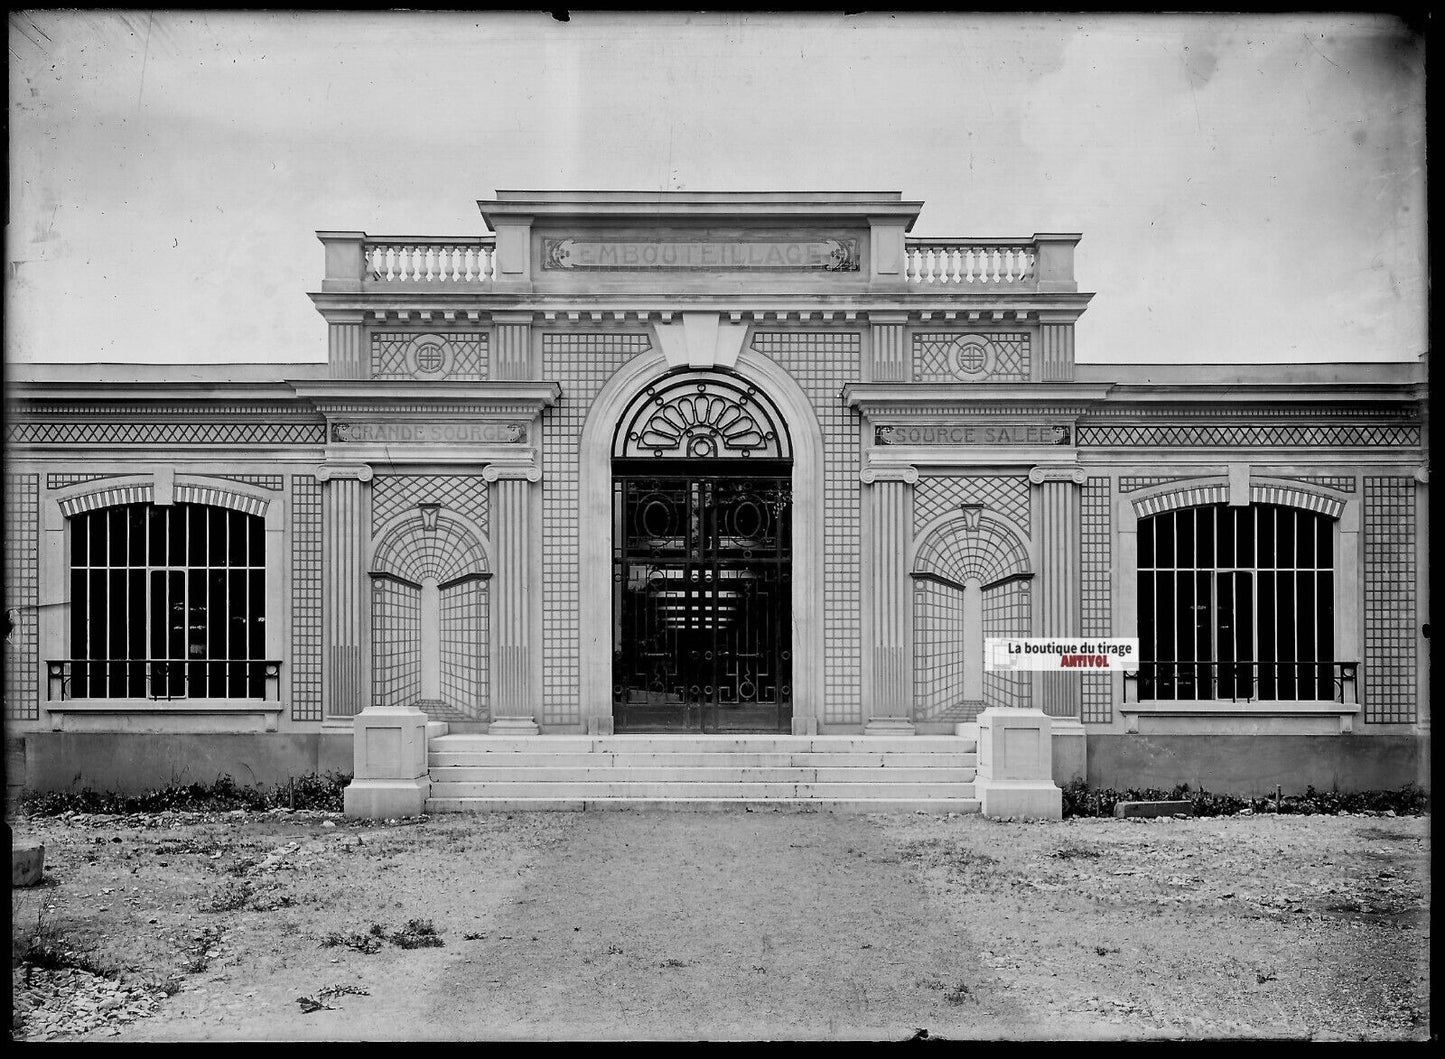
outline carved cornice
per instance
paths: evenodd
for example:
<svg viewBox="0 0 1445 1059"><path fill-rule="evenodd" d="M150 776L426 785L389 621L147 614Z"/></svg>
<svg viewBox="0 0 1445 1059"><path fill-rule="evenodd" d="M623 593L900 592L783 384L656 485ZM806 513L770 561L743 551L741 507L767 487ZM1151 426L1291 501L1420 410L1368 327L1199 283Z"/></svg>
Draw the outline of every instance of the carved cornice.
<svg viewBox="0 0 1445 1059"><path fill-rule="evenodd" d="M1029 481L1037 486L1046 482L1070 482L1076 485L1085 485L1088 479L1088 470L1079 464L1063 464L1061 465L1037 465L1028 472Z"/></svg>
<svg viewBox="0 0 1445 1059"><path fill-rule="evenodd" d="M1090 293L979 291L911 287L897 293L862 290L856 284L846 291L847 308L839 308L840 293L833 290L786 294L723 292L677 292L660 297L652 291L596 294L467 289L424 291L308 294L321 314L329 319L341 314L362 313L369 323L416 322L486 324L502 313L511 314L510 322L519 322L519 314L532 313L534 322L644 323L669 322L682 310L715 311L734 322L814 321L867 322L870 313L902 315L912 322L972 325L1020 321L1035 322L1046 312L1054 322L1065 323L1078 319L1094 295ZM480 295L490 304L485 308L475 307Z"/></svg>

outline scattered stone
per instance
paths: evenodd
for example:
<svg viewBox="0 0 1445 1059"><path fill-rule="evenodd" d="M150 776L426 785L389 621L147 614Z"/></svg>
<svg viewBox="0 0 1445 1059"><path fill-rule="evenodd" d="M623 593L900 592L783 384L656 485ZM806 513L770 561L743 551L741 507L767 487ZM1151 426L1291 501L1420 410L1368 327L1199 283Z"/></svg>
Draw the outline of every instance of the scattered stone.
<svg viewBox="0 0 1445 1059"><path fill-rule="evenodd" d="M37 839L17 836L12 838L12 887L25 887L37 885L43 880L44 844Z"/></svg>
<svg viewBox="0 0 1445 1059"><path fill-rule="evenodd" d="M1194 815L1192 802L1185 800L1177 801L1122 801L1115 804L1114 811L1115 818L1130 818L1153 819L1161 817L1169 817L1188 818Z"/></svg>

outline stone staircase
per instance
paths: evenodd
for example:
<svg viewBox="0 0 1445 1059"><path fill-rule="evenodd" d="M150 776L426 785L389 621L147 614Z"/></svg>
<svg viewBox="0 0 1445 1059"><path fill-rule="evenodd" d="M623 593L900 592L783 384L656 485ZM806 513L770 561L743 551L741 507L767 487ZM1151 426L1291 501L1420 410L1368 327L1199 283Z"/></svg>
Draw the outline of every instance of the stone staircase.
<svg viewBox="0 0 1445 1059"><path fill-rule="evenodd" d="M501 736L439 733L428 740L431 793L425 805L428 813L530 810L591 810L627 808L722 809L746 806L862 812L979 812L973 785L977 761L975 740L961 736L619 735Z"/></svg>

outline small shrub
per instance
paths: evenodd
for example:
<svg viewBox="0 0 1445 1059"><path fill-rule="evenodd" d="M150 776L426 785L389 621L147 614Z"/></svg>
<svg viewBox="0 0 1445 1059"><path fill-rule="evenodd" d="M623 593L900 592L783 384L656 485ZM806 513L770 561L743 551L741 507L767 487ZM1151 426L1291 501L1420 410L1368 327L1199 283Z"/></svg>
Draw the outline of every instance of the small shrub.
<svg viewBox="0 0 1445 1059"><path fill-rule="evenodd" d="M252 896L251 886L247 882L231 879L227 879L214 889L208 898L199 906L201 911L215 913L236 911L246 907Z"/></svg>
<svg viewBox="0 0 1445 1059"><path fill-rule="evenodd" d="M1159 788L1132 788L1122 791L1090 787L1082 780L1076 779L1063 786L1063 818L1112 816L1119 801L1190 801L1194 816L1205 817L1232 815L1244 810L1290 814L1393 811L1398 815L1421 815L1429 811L1429 793L1414 783L1408 783L1397 791L1321 792L1311 786L1303 793L1274 798L1247 798L1231 794L1218 794L1181 784L1167 790Z"/></svg>
<svg viewBox="0 0 1445 1059"><path fill-rule="evenodd" d="M430 920L411 919L402 929L395 932L390 936L391 943L401 948L408 949L427 947L440 947L444 944Z"/></svg>
<svg viewBox="0 0 1445 1059"><path fill-rule="evenodd" d="M335 811L344 809L344 790L351 780L351 774L329 772L298 777L272 787L244 787L237 785L230 775L222 775L211 784L195 783L157 788L133 795L111 791L99 792L87 787L79 791L24 791L17 800L17 811L28 816L56 816L68 812L120 814L177 811L197 812L243 810L259 811L276 808Z"/></svg>
<svg viewBox="0 0 1445 1059"><path fill-rule="evenodd" d="M346 934L335 932L329 932L321 941L322 947L346 947L365 954L373 954L381 949L381 939L376 936L358 933Z"/></svg>

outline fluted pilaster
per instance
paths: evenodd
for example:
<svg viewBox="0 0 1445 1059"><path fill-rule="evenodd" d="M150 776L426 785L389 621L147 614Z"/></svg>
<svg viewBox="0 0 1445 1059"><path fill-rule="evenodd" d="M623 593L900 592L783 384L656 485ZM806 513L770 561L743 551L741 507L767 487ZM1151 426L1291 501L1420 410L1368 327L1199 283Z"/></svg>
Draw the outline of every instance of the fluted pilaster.
<svg viewBox="0 0 1445 1059"><path fill-rule="evenodd" d="M531 313L521 314L492 314L495 325L495 347L493 352L491 378L498 380L528 380L534 378L531 347L532 339Z"/></svg>
<svg viewBox="0 0 1445 1059"><path fill-rule="evenodd" d="M363 329L359 316L354 320L331 319L328 326L329 362L331 377L339 379L366 378L370 373L369 359L363 346Z"/></svg>
<svg viewBox="0 0 1445 1059"><path fill-rule="evenodd" d="M866 469L860 476L867 488L868 531L867 546L873 578L866 592L871 633L869 685L864 720L879 718L912 718L912 590L907 568L907 557L912 535L912 493L919 476L915 468Z"/></svg>
<svg viewBox="0 0 1445 1059"><path fill-rule="evenodd" d="M1076 465L1034 467L1029 476L1037 492L1039 517L1040 557L1037 635L1045 637L1077 637L1081 632L1080 577L1080 488L1087 479L1087 473ZM1070 673L1038 673L1035 703L1049 716L1077 718L1080 714L1081 690L1078 676Z"/></svg>
<svg viewBox="0 0 1445 1059"><path fill-rule="evenodd" d="M365 524L365 483L372 479L372 469L365 465L334 465L321 468L316 476L323 484L323 590L324 670L321 684L325 717L353 717L367 705L368 689L363 663L368 605L363 592L362 529Z"/></svg>
<svg viewBox="0 0 1445 1059"><path fill-rule="evenodd" d="M493 464L484 469L483 476L492 483L491 518L497 570L492 581L492 713L494 723L499 719L537 718L539 704L534 677L534 601L541 597L533 582L536 539L532 524L532 484L540 479L540 471L532 466L506 467Z"/></svg>
<svg viewBox="0 0 1445 1059"><path fill-rule="evenodd" d="M1044 382L1073 381L1075 373L1074 346L1074 323L1045 323L1040 326L1039 380Z"/></svg>
<svg viewBox="0 0 1445 1059"><path fill-rule="evenodd" d="M909 380L909 351L906 345L905 315L900 314L874 314L870 317L871 329L871 380L875 382L900 382Z"/></svg>

